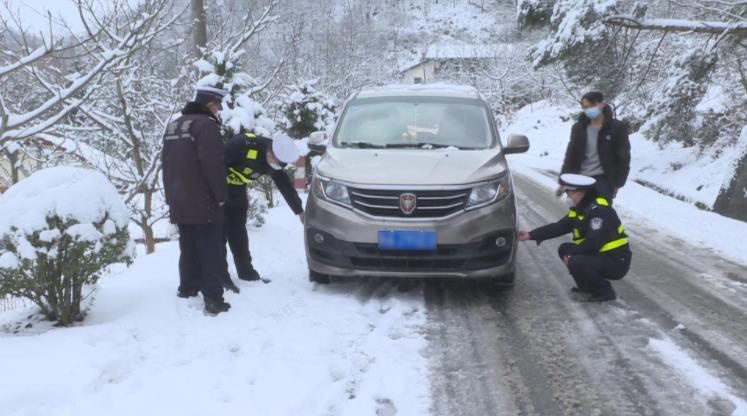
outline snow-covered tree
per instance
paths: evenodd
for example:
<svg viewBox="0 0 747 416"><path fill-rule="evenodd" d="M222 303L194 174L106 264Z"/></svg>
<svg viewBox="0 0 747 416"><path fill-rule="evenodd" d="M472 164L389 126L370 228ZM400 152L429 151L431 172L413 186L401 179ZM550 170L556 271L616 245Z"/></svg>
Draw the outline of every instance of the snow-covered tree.
<svg viewBox="0 0 747 416"><path fill-rule="evenodd" d="M208 51L203 51L204 58L195 63L202 75L196 84L202 86L209 86L226 89L230 93L223 99L223 109L220 114L224 136L228 138L237 134L250 133L270 137L276 129L275 123L268 115L261 101L266 101L266 88L274 81L284 64L286 58L282 58L268 78L260 81L245 71L246 53L247 44L277 19L272 13L278 2L273 1L266 7L261 15L255 19L249 14L245 15L240 29L226 35L226 39L209 42ZM272 182L264 177L248 188L249 206L248 218L256 225L261 226L264 222L264 215L269 207L273 206ZM267 204L259 200L258 194L266 196Z"/></svg>
<svg viewBox="0 0 747 416"><path fill-rule="evenodd" d="M291 138L301 139L307 137L314 131L325 131L335 122L336 100L316 88L317 80L309 80L288 87L286 93L282 95L281 100L280 111L284 116L281 122L284 129Z"/></svg>
<svg viewBox="0 0 747 416"><path fill-rule="evenodd" d="M660 93L648 107L646 118L650 121L642 128L647 137L664 142L672 140L679 141L687 145L695 145L695 107L703 97L707 89L707 84L703 81L711 72L717 61L717 55L712 52L705 52L701 50L694 50L687 53L674 62L674 71Z"/></svg>
<svg viewBox="0 0 747 416"><path fill-rule="evenodd" d="M39 171L12 187L0 197L0 298L6 295L28 299L39 307L46 318L56 321L61 325L70 325L82 319L85 314L84 302L93 292L96 283L110 264L130 262L133 254L128 232L129 212L116 190L101 173L79 168L57 167Z"/></svg>
<svg viewBox="0 0 747 416"><path fill-rule="evenodd" d="M630 52L634 45L634 41L623 42L615 38L616 34L610 31L604 23L606 17L616 14L619 0L558 0L555 4L550 22L551 34L532 48L530 54L534 67L538 68L556 63L561 65L567 78L574 84L586 90L593 89L605 91L607 95L613 97L620 91L622 83L626 78L627 64ZM572 95L576 96L580 95L574 91Z"/></svg>
<svg viewBox="0 0 747 416"><path fill-rule="evenodd" d="M168 213L160 181L162 140L166 127L184 101L183 93L186 76L166 80L149 59L144 59L111 77L110 83L100 88L94 93L90 104L80 106L81 126L63 128L68 135L75 136L96 151L87 160L107 176L116 187L130 210L132 221L141 229L147 252L151 254L155 249L154 225L165 218ZM148 55L137 55L142 59Z"/></svg>
<svg viewBox="0 0 747 416"><path fill-rule="evenodd" d="M205 75L197 82L197 86L209 86L226 89L230 92L224 99L221 115L223 131L226 137L249 132L264 136L269 137L275 129L275 123L269 118L263 105L256 101L253 97L259 93L258 82L248 74L241 70L243 50L236 51L230 50L215 51L205 60L198 61L197 66Z"/></svg>
<svg viewBox="0 0 747 416"><path fill-rule="evenodd" d="M555 0L518 0L516 5L517 11L517 25L519 29L522 29L536 27L542 27L548 25L552 16Z"/></svg>
<svg viewBox="0 0 747 416"><path fill-rule="evenodd" d="M0 27L4 33L13 33L17 42L0 55L0 82L4 87L0 93L0 148L7 150L8 143L35 136L51 129L72 114L89 99L98 86L102 85L107 74L121 70L126 61L172 24L179 15L172 12L173 0L154 0L140 3L133 7L127 1L114 1L109 9L112 13L104 15L96 12L92 2L78 0L77 5L86 33L82 35L72 30L66 35L54 32L51 22L49 32L39 37L30 34L20 18L11 12L0 14ZM33 96L32 100L16 99L19 94L29 94ZM22 88L6 89L11 84Z"/></svg>

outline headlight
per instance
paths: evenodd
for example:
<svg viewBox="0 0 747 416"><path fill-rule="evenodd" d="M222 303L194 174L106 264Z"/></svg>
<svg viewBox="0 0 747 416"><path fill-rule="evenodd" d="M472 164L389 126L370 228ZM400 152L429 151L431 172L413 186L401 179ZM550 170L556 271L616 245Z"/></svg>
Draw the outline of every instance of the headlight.
<svg viewBox="0 0 747 416"><path fill-rule="evenodd" d="M325 180L318 177L315 177L313 181L313 190L316 196L324 199L340 203L348 206L352 205L348 191L346 186L331 180Z"/></svg>
<svg viewBox="0 0 747 416"><path fill-rule="evenodd" d="M466 208L468 209L482 206L501 200L508 196L509 192L509 181L507 177L503 177L503 178L477 186L471 191Z"/></svg>

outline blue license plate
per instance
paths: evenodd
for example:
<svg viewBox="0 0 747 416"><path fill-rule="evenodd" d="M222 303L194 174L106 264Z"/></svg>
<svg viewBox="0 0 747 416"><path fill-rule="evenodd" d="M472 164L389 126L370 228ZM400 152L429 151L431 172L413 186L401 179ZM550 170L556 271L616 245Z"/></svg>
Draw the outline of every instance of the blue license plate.
<svg viewBox="0 0 747 416"><path fill-rule="evenodd" d="M437 250L437 231L400 231L380 230L378 237L378 248L381 250L420 250L433 251Z"/></svg>

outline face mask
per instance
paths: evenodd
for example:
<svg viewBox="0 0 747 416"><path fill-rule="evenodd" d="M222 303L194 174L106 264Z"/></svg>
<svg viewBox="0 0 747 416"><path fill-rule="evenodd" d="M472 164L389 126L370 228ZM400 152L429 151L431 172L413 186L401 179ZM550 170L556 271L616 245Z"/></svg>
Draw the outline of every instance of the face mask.
<svg viewBox="0 0 747 416"><path fill-rule="evenodd" d="M277 171L282 170L282 166L274 162L273 162L268 159L267 161L269 165L272 169Z"/></svg>
<svg viewBox="0 0 747 416"><path fill-rule="evenodd" d="M601 110L597 107L592 107L585 110L584 109L584 114L590 119L596 119L601 114Z"/></svg>
<svg viewBox="0 0 747 416"><path fill-rule="evenodd" d="M563 203L569 208L574 208L576 205L574 201L567 195L563 198Z"/></svg>

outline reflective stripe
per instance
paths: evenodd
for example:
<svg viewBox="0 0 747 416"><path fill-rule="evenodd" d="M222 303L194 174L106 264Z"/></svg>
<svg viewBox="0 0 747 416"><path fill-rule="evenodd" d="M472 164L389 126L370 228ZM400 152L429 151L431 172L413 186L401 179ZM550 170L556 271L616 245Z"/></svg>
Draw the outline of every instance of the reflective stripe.
<svg viewBox="0 0 747 416"><path fill-rule="evenodd" d="M253 133L248 132L244 135L248 138L252 139L256 138L256 135Z"/></svg>
<svg viewBox="0 0 747 416"><path fill-rule="evenodd" d="M615 240L606 244L601 248L599 252L604 252L609 251L622 246L628 244L628 238L620 238L622 239Z"/></svg>
<svg viewBox="0 0 747 416"><path fill-rule="evenodd" d="M625 232L624 226L622 224L618 227L618 231L620 238L607 243L602 246L599 251L600 253L607 252L625 245L628 244L628 238ZM573 238L573 242L578 245L582 244L587 239L581 237L580 228L572 228ZM579 214L572 208L569 212L568 216L576 221L584 221L584 216ZM607 200L603 198L597 198L596 203L601 206L610 206Z"/></svg>
<svg viewBox="0 0 747 416"><path fill-rule="evenodd" d="M245 168L244 168L242 173L245 175L249 175L254 171L251 168L247 167Z"/></svg>
<svg viewBox="0 0 747 416"><path fill-rule="evenodd" d="M245 185L240 179L233 174L229 174L227 177L227 183L230 185L242 186Z"/></svg>
<svg viewBox="0 0 747 416"><path fill-rule="evenodd" d="M246 155L247 159L253 160L257 159L258 154L257 150L251 149L250 149Z"/></svg>
<svg viewBox="0 0 747 416"><path fill-rule="evenodd" d="M227 178L228 183L234 185L246 185L251 183L252 181L239 172L235 169L229 166L229 174Z"/></svg>

